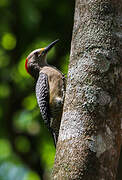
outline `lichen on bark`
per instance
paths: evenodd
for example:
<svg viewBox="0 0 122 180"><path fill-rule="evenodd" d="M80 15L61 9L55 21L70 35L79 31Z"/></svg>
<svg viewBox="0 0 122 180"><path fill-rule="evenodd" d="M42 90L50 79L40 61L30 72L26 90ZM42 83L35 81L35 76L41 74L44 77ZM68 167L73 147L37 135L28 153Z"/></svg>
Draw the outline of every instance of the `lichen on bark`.
<svg viewBox="0 0 122 180"><path fill-rule="evenodd" d="M117 0L116 2L113 0L76 0L75 14L74 19L74 25L72 38L70 60L67 85L66 95L58 142L56 150L56 156L52 179L59 180L67 179L86 180L115 180L121 144L121 126L122 90L122 23L120 19L122 16L122 0Z"/></svg>

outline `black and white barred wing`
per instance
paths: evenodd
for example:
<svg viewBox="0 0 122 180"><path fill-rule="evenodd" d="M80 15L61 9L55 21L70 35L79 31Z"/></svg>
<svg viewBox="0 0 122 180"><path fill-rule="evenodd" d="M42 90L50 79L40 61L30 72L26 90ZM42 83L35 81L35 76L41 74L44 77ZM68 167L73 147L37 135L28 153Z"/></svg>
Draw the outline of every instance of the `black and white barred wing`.
<svg viewBox="0 0 122 180"><path fill-rule="evenodd" d="M49 126L50 122L49 109L49 90L48 77L45 73L41 73L40 72L39 77L36 84L36 94L37 100L40 110L42 117L46 125Z"/></svg>

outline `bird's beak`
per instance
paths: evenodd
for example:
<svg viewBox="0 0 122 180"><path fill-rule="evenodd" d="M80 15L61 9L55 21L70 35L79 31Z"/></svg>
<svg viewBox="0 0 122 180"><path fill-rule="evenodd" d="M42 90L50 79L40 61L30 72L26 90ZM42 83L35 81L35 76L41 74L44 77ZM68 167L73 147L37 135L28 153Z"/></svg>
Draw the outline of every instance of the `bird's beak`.
<svg viewBox="0 0 122 180"><path fill-rule="evenodd" d="M44 49L43 53L46 54L47 54L50 49L60 40L58 39L54 41L46 47Z"/></svg>

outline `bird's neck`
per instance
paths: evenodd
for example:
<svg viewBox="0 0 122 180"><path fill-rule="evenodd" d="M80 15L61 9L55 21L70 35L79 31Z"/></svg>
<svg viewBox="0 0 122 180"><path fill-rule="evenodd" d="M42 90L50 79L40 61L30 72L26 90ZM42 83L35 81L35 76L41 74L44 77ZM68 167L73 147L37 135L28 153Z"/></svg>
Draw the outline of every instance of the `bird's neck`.
<svg viewBox="0 0 122 180"><path fill-rule="evenodd" d="M35 79L38 79L39 73L45 66L51 66L47 63L47 59L45 55L43 58L41 58L40 62L39 60L37 67L38 65L37 69L38 67L38 73L36 73L36 75ZM37 71L36 70L36 72L37 72Z"/></svg>
<svg viewBox="0 0 122 180"><path fill-rule="evenodd" d="M28 69L29 74L35 79L37 80L39 75L39 72L40 68L38 64L33 64L35 65L31 64Z"/></svg>

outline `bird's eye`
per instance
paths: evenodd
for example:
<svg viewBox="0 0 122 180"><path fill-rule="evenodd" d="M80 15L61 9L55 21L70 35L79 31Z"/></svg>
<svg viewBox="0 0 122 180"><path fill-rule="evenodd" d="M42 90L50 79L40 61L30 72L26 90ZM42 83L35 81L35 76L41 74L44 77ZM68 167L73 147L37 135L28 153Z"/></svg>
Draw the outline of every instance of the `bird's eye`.
<svg viewBox="0 0 122 180"><path fill-rule="evenodd" d="M37 58L38 56L38 52L36 52L34 53Z"/></svg>

